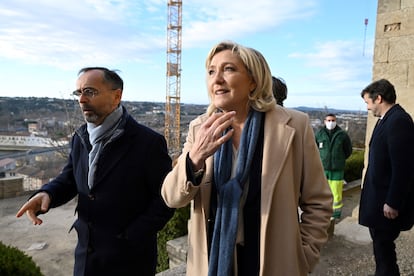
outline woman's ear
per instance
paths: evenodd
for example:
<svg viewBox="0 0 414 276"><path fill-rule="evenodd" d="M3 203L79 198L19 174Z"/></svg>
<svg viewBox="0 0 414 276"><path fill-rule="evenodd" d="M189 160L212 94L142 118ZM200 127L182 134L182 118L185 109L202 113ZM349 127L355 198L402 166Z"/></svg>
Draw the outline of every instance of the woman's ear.
<svg viewBox="0 0 414 276"><path fill-rule="evenodd" d="M257 87L257 85L255 81L253 80L252 80L250 85L250 89L249 90L251 95L253 92L254 92Z"/></svg>

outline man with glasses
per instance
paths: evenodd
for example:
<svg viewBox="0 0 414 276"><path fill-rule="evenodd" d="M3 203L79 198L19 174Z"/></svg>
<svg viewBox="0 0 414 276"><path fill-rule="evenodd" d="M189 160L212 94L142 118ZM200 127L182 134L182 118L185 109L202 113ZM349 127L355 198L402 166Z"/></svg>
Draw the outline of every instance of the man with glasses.
<svg viewBox="0 0 414 276"><path fill-rule="evenodd" d="M72 93L77 97L86 123L75 131L71 143L71 152L67 163L60 174L34 194L21 208L16 215L20 218L25 212L34 225L39 225L43 222L38 216L73 199L78 195L78 204L76 210L79 216L73 225L78 234L78 241L75 251L74 275L154 275L157 261L157 234L172 216L174 211L166 206L160 195L160 188L165 176L171 169L171 160L163 136L136 122L121 104L123 81L115 71L100 67L88 67L80 70L77 82L77 90Z"/></svg>
<svg viewBox="0 0 414 276"><path fill-rule="evenodd" d="M337 119L335 114L330 113L325 116L324 125L315 135L316 142L319 149L321 159L324 169L333 197L333 212L332 219L333 221L341 217L343 203L342 199L344 179L344 173L346 160L352 153L352 144L349 135L337 125Z"/></svg>

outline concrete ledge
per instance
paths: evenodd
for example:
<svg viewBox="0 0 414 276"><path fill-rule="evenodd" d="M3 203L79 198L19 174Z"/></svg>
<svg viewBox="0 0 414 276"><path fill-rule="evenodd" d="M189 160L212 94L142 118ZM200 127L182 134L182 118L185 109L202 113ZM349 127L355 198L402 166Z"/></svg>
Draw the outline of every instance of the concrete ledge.
<svg viewBox="0 0 414 276"><path fill-rule="evenodd" d="M344 185L343 190L343 196L345 196L350 194L356 191L361 189L361 179L357 179L359 180L355 180Z"/></svg>
<svg viewBox="0 0 414 276"><path fill-rule="evenodd" d="M169 267L172 268L179 266L184 263L186 263L186 258L188 246L187 239L187 235L186 235L173 240L168 241L166 244L166 249L168 253L169 261Z"/></svg>
<svg viewBox="0 0 414 276"><path fill-rule="evenodd" d="M363 245L372 243L368 228L363 226L359 225L358 221L358 217L359 205L357 205L353 210L351 216L345 218L335 225L335 235L342 236L347 240L354 243ZM343 195L345 196L349 195L361 189L361 179L359 179L344 185Z"/></svg>
<svg viewBox="0 0 414 276"><path fill-rule="evenodd" d="M370 236L368 228L360 225L358 223L358 218L356 217L346 217L335 226L335 235L340 236L342 236L347 240L354 243L362 245L369 244L373 241L372 240Z"/></svg>
<svg viewBox="0 0 414 276"><path fill-rule="evenodd" d="M178 266L156 274L156 276L185 276L186 274L186 264L184 263Z"/></svg>

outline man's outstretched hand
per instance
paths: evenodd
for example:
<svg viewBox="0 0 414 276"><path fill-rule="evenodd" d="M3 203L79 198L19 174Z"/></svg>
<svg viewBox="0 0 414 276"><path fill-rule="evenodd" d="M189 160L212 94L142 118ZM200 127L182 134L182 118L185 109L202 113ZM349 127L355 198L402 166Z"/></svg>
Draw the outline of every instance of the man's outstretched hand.
<svg viewBox="0 0 414 276"><path fill-rule="evenodd" d="M16 217L20 217L25 213L27 214L28 218L32 221L34 225L38 225L42 224L42 220L38 218L38 215L46 213L49 209L50 201L50 196L45 192L40 192L31 198L22 206L18 212L17 211Z"/></svg>

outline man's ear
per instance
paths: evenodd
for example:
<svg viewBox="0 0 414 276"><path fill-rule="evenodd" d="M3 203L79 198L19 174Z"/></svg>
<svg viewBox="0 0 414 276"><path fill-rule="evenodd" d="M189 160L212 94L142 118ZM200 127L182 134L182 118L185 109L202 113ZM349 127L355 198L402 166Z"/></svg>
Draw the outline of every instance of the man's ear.
<svg viewBox="0 0 414 276"><path fill-rule="evenodd" d="M379 100L379 103L382 103L383 101L382 96L381 95L377 95L377 98L375 98Z"/></svg>
<svg viewBox="0 0 414 276"><path fill-rule="evenodd" d="M122 96L122 92L123 92L121 88L119 88L114 91L115 95L115 97L120 103Z"/></svg>

